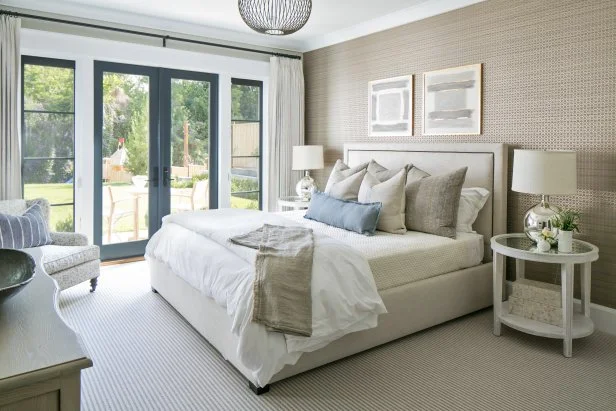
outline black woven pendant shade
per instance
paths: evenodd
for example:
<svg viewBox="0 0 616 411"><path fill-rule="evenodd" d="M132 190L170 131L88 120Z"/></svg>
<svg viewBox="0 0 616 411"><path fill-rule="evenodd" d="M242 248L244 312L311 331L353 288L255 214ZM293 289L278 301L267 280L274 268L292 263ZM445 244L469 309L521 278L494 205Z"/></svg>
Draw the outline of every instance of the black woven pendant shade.
<svg viewBox="0 0 616 411"><path fill-rule="evenodd" d="M295 32L299 30L305 25L311 14L312 0L238 0L238 6L240 14L245 23L252 29L260 33L274 35L287 35Z"/></svg>

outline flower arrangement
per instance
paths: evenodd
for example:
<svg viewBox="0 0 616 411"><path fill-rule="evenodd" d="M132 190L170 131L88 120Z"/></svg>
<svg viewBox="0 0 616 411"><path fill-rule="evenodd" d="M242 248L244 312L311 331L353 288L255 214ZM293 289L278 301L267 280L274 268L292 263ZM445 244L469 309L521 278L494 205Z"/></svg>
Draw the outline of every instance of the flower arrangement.
<svg viewBox="0 0 616 411"><path fill-rule="evenodd" d="M578 212L570 209L565 209L557 208L557 214L553 217L551 221L553 226L557 228L561 231L574 231L579 232L579 226L581 215L582 214Z"/></svg>
<svg viewBox="0 0 616 411"><path fill-rule="evenodd" d="M540 238L546 241L552 246L558 243L556 236L556 233L549 228L548 227L544 227L542 231L540 233Z"/></svg>

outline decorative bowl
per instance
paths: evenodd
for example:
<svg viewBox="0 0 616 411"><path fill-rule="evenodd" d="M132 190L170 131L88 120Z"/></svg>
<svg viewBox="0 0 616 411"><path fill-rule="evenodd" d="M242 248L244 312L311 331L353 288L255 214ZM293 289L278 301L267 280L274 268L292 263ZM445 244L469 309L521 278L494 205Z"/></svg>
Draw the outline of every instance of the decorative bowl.
<svg viewBox="0 0 616 411"><path fill-rule="evenodd" d="M34 277L35 269L35 262L32 256L22 251L9 249L0 249L0 304L23 289Z"/></svg>

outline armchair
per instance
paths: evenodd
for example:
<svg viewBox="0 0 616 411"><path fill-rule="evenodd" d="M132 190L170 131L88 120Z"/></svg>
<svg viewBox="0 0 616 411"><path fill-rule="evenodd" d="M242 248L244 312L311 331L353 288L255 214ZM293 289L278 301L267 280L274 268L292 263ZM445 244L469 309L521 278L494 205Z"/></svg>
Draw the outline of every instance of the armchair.
<svg viewBox="0 0 616 411"><path fill-rule="evenodd" d="M64 232L50 232L53 244L40 247L43 254L43 268L48 275L55 279L60 289L63 290L90 279L90 292L95 292L100 272L100 255L98 246L88 244L87 238L84 234ZM23 214L27 208L36 203L40 204L46 221L49 222L50 205L46 199L36 199L34 200L16 200L0 201L0 213L19 215Z"/></svg>

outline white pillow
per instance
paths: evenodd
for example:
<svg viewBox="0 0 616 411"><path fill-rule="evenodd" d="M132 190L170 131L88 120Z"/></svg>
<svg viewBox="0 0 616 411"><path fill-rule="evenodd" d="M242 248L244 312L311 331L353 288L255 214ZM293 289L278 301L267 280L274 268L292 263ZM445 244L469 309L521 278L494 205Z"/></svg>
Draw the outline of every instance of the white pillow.
<svg viewBox="0 0 616 411"><path fill-rule="evenodd" d="M478 214L488 200L490 193L488 189L477 187L471 188L462 188L460 200L458 209L456 231L461 232L476 233L471 227L477 218Z"/></svg>
<svg viewBox="0 0 616 411"><path fill-rule="evenodd" d="M380 202L382 206L378 221L377 228L379 230L396 234L403 234L407 231L405 224L405 198L406 168L404 168L392 177L382 182L370 172L366 173L359 190L358 199L359 203L369 203Z"/></svg>

